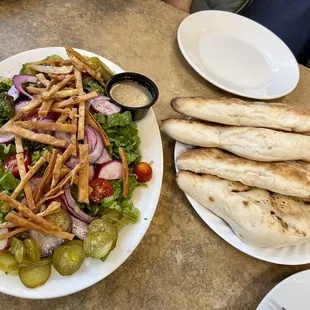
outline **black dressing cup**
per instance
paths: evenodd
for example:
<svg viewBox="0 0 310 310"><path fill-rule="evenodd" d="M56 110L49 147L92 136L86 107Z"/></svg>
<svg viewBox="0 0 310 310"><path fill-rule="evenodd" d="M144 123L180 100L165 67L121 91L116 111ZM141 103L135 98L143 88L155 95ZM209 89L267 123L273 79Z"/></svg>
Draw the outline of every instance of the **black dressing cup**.
<svg viewBox="0 0 310 310"><path fill-rule="evenodd" d="M115 75L106 83L105 90L107 96L110 97L110 101L118 106L122 108L122 111L130 111L132 115L132 119L135 121L140 120L145 117L150 107L154 105L158 99L159 93L158 89L154 82L147 77L143 75L136 73L128 72L124 72ZM145 88L149 92L150 98L150 102L145 105L137 107L125 105L117 101L113 97L113 93L111 94L112 87L123 81L133 82L139 84Z"/></svg>

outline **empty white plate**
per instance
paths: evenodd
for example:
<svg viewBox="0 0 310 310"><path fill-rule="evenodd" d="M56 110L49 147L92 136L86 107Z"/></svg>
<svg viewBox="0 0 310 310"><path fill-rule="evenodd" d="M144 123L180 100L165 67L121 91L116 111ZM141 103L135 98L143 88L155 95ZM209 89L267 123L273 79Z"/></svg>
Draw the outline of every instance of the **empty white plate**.
<svg viewBox="0 0 310 310"><path fill-rule="evenodd" d="M302 272L297 273L287 278L281 282L269 292L259 305L256 310L270 310L274 309L285 310L310 310L310 296L309 292L310 284L310 269Z"/></svg>
<svg viewBox="0 0 310 310"><path fill-rule="evenodd" d="M178 44L183 55L190 65L204 78L218 87L235 94L246 97L257 99L271 99L283 96L291 92L297 85L299 78L299 69L295 57L285 43L265 27L245 17L232 13L220 11L202 11L191 15L184 19L178 28Z"/></svg>

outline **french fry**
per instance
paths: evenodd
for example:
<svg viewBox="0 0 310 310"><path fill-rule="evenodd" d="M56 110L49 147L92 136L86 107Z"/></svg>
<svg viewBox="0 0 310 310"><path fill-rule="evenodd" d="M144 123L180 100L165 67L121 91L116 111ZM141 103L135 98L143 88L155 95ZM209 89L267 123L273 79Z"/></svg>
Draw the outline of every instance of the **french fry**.
<svg viewBox="0 0 310 310"><path fill-rule="evenodd" d="M64 192L64 190L59 190L59 191L46 197L46 200L49 200L54 199L63 194Z"/></svg>
<svg viewBox="0 0 310 310"><path fill-rule="evenodd" d="M49 131L60 131L72 133L75 133L77 129L77 125L75 124L69 124L53 123L28 121L18 121L13 124L26 129L37 129Z"/></svg>
<svg viewBox="0 0 310 310"><path fill-rule="evenodd" d="M76 67L81 68L84 70L88 73L95 79L103 86L105 86L105 85L100 73L95 71L94 70L91 66L91 64L87 59L70 47L66 47L66 51L70 59L74 66L78 66Z"/></svg>
<svg viewBox="0 0 310 310"><path fill-rule="evenodd" d="M20 111L18 112L6 123L0 128L0 133L4 133L5 132L5 128L10 125L15 121L19 119L22 115L23 113L24 112Z"/></svg>
<svg viewBox="0 0 310 310"><path fill-rule="evenodd" d="M86 123L90 126L98 130L103 140L104 146L107 147L111 144L110 143L108 137L106 133L101 126L95 119L91 113L86 109L85 112L86 119Z"/></svg>
<svg viewBox="0 0 310 310"><path fill-rule="evenodd" d="M51 154L47 151L46 151L43 156L39 159L33 167L29 167L29 170L21 181L15 189L11 195L11 198L15 199L22 190L23 190L24 186L31 178L41 167L49 158ZM9 205L7 204L6 204L2 206L2 209L5 210L9 209Z"/></svg>
<svg viewBox="0 0 310 310"><path fill-rule="evenodd" d="M74 149L73 148L72 156L76 156L77 154L77 129L75 132L71 134L71 144L73 145ZM75 126L76 130L77 128L77 118L75 117L73 117L71 123L71 124ZM75 108L72 109L73 115L76 115L77 111L77 109Z"/></svg>
<svg viewBox="0 0 310 310"><path fill-rule="evenodd" d="M53 99L49 99L44 101L43 102L38 112L39 116L42 116L43 117L47 115L53 103Z"/></svg>
<svg viewBox="0 0 310 310"><path fill-rule="evenodd" d="M79 110L78 129L78 135L77 139L79 140L83 140L84 139L84 135L85 115L85 102L83 101L82 100L79 104ZM76 83L76 87L78 91L78 95L80 96L84 95L83 85L82 80L82 76L80 71L76 68L74 70L75 79Z"/></svg>
<svg viewBox="0 0 310 310"><path fill-rule="evenodd" d="M68 74L72 72L73 68L73 66L64 66L58 67L45 65L30 64L32 65L29 65L31 68L38 72L46 73L59 74Z"/></svg>
<svg viewBox="0 0 310 310"><path fill-rule="evenodd" d="M65 77L65 75L64 74L56 75L58 74L49 73L48 75L51 79L56 81L57 82L58 82L64 79Z"/></svg>
<svg viewBox="0 0 310 310"><path fill-rule="evenodd" d="M63 162L66 162L71 155L74 150L75 146L71 143L69 146L62 155L63 159Z"/></svg>
<svg viewBox="0 0 310 310"><path fill-rule="evenodd" d="M67 97L76 96L78 94L78 90L76 89L68 89L66 90L61 90L57 92L53 95L53 98L63 98Z"/></svg>
<svg viewBox="0 0 310 310"><path fill-rule="evenodd" d="M44 189L52 179L53 175L52 175L53 173L57 158L57 153L58 153L56 149L54 149L48 165L44 172L40 185L37 190L36 194L34 198L35 202L37 202L38 201L42 194Z"/></svg>
<svg viewBox="0 0 310 310"><path fill-rule="evenodd" d="M87 94L80 96L72 97L68 99L54 103L52 107L55 108L59 108L66 107L77 104L81 102L84 102L91 99L96 98L98 97L98 93L94 91Z"/></svg>
<svg viewBox="0 0 310 310"><path fill-rule="evenodd" d="M5 240L10 238L15 235L23 232L27 230L28 229L24 228L20 227L21 228L14 229L14 230L9 232L5 234L1 234L0 236L0 240ZM15 225L12 226L15 227Z"/></svg>
<svg viewBox="0 0 310 310"><path fill-rule="evenodd" d="M78 190L78 200L82 203L89 203L88 187L89 169L89 161L86 161L84 166L80 169L79 173ZM86 144L79 144L79 159L81 163L84 159L89 158L88 153L88 145Z"/></svg>
<svg viewBox="0 0 310 310"><path fill-rule="evenodd" d="M66 122L67 119L69 115L70 114L62 113L57 120L56 123L61 123L59 124Z"/></svg>
<svg viewBox="0 0 310 310"><path fill-rule="evenodd" d="M42 94L45 90L45 88L39 88L31 86L27 86L29 87L26 87L26 89L28 93L37 95L38 94Z"/></svg>
<svg viewBox="0 0 310 310"><path fill-rule="evenodd" d="M32 212L32 211L16 200L12 198L4 193L0 193L0 199L5 202L9 204L13 208L19 211L25 218L29 218L32 221L36 223L47 230L54 231L61 231L61 228L49 222L43 218L38 216ZM13 212L15 211L11 211L9 214ZM8 219L6 221L10 222Z"/></svg>
<svg viewBox="0 0 310 310"><path fill-rule="evenodd" d="M48 235L50 235L65 239L71 240L73 239L75 235L73 234L62 231L50 231L22 217L15 212L13 211L9 213L8 213L6 217L6 220L12 223L27 229L39 231Z"/></svg>
<svg viewBox="0 0 310 310"><path fill-rule="evenodd" d="M40 95L43 100L50 99L55 93L61 89L72 80L74 79L74 76L72 75L66 75L64 79L51 87L50 89L44 92Z"/></svg>
<svg viewBox="0 0 310 310"><path fill-rule="evenodd" d="M37 216L44 217L50 214L56 213L60 211L61 207L61 203L59 202L54 201L52 202L48 205L48 206L45 211L38 213Z"/></svg>
<svg viewBox="0 0 310 310"><path fill-rule="evenodd" d="M46 144L51 145L55 147L60 147L65 148L67 144L67 141L60 139L58 139L50 135L46 134L34 133L35 132L20 127L13 124L10 124L3 128L2 127L3 131L4 132L13 134L21 137L22 138L42 143L42 144Z"/></svg>
<svg viewBox="0 0 310 310"><path fill-rule="evenodd" d="M15 136L15 142L16 152L17 154L25 152L24 151L22 143L22 139L18 136Z"/></svg>
<svg viewBox="0 0 310 310"><path fill-rule="evenodd" d="M46 87L46 91L49 91L52 87L54 85L58 83L60 81L58 79L54 79L50 76L49 76L51 79L50 84ZM58 77L60 77L59 75Z"/></svg>
<svg viewBox="0 0 310 310"><path fill-rule="evenodd" d="M128 196L129 190L129 172L127 159L126 154L123 148L119 148L119 151L122 163L123 171L123 191L122 196L126 198Z"/></svg>
<svg viewBox="0 0 310 310"><path fill-rule="evenodd" d="M29 182L26 182L24 185L24 191L29 207L31 211L35 210L35 205L34 200ZM21 153L17 153L16 156L19 172L19 173L21 180L22 181L26 174L26 171L24 161L24 156L23 152Z"/></svg>
<svg viewBox="0 0 310 310"><path fill-rule="evenodd" d="M44 195L42 199L38 202L36 206L40 206L42 204L51 196L55 194L68 182L69 182L74 175L79 172L80 169L84 166L86 162L89 162L89 157L86 157L83 161L76 165L74 169L69 172L66 177L61 180L56 186Z"/></svg>
<svg viewBox="0 0 310 310"><path fill-rule="evenodd" d="M76 88L78 91L78 95L84 95L83 85L82 80L82 75L80 71L76 68L74 68L74 74L75 78Z"/></svg>
<svg viewBox="0 0 310 310"><path fill-rule="evenodd" d="M45 78L44 74L40 73L39 72L36 76L41 83L46 87L49 86L50 82L50 81Z"/></svg>
<svg viewBox="0 0 310 310"><path fill-rule="evenodd" d="M52 179L51 188L54 188L58 182L60 177L61 168L63 165L63 160L62 156L58 154L57 157L56 161L52 175Z"/></svg>

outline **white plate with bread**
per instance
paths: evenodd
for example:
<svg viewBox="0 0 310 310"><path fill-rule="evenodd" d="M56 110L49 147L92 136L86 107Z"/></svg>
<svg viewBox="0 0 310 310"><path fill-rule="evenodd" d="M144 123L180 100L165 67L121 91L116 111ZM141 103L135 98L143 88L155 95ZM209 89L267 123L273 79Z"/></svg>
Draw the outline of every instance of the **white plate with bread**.
<svg viewBox="0 0 310 310"><path fill-rule="evenodd" d="M228 12L213 11L203 11L192 14L183 20L179 27L177 37L180 49L186 60L198 74L216 86L230 92L241 96L258 99L271 99L283 96L291 92L297 85L299 78L299 68L294 56L284 42L269 30L256 22L242 16Z"/></svg>
<svg viewBox="0 0 310 310"><path fill-rule="evenodd" d="M187 116L195 117L195 120L177 118L164 120L161 126L162 131L176 140L175 157L177 174L176 179L178 185L185 193L190 203L209 227L230 244L245 253L259 259L278 264L293 265L310 263L310 138L307 134L310 125L310 109L280 104L252 103L230 98L220 99L197 98L174 98L171 103L173 109Z"/></svg>

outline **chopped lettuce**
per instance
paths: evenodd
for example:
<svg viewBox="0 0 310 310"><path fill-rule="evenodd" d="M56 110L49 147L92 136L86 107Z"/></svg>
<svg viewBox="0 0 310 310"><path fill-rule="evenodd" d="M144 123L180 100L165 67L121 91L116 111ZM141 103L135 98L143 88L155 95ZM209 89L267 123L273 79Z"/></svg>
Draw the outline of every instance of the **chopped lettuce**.
<svg viewBox="0 0 310 310"><path fill-rule="evenodd" d="M112 114L107 117L101 114L94 114L95 119L98 121L107 134L111 143L110 153L113 159L120 159L119 150L119 146L125 149L126 154L129 165L137 163L141 161L141 155L139 147L141 142L139 137L136 123L132 121L131 113L127 111L123 113L118 113Z"/></svg>
<svg viewBox="0 0 310 310"><path fill-rule="evenodd" d="M4 192L9 195L11 195L12 192L16 187L19 183L20 181L14 177L10 170L2 170L2 164L0 161L0 192ZM2 206L4 205L4 202L0 201L0 223L2 223L3 222L5 217L8 212L9 211L2 210Z"/></svg>
<svg viewBox="0 0 310 310"><path fill-rule="evenodd" d="M15 153L16 153L16 149L15 144L11 143L13 144L0 144L0 161L2 161L6 159L9 156Z"/></svg>
<svg viewBox="0 0 310 310"><path fill-rule="evenodd" d="M13 83L12 80L12 79L5 78L0 76L0 93L4 92L8 92L8 91L11 87Z"/></svg>
<svg viewBox="0 0 310 310"><path fill-rule="evenodd" d="M131 174L129 176L129 193L127 198L122 197L122 180L114 180L110 181L113 186L113 196L105 198L102 202L102 206L106 209L104 214L109 214L109 211L113 211L115 216L115 212L118 212L119 216L115 224L118 230L127 225L139 221L140 216L140 212L134 205L130 199L131 199L133 192L137 187L142 186L146 186L146 185L138 182L135 175Z"/></svg>
<svg viewBox="0 0 310 310"><path fill-rule="evenodd" d="M7 121L15 115L14 102L14 100L12 96L8 95L9 94L5 92L1 92L3 93L0 93L0 126L4 125Z"/></svg>
<svg viewBox="0 0 310 310"><path fill-rule="evenodd" d="M103 95L105 94L105 91L103 87L96 81L89 77L87 77L83 79L83 88L86 92L90 93L88 92L96 91L98 94Z"/></svg>

